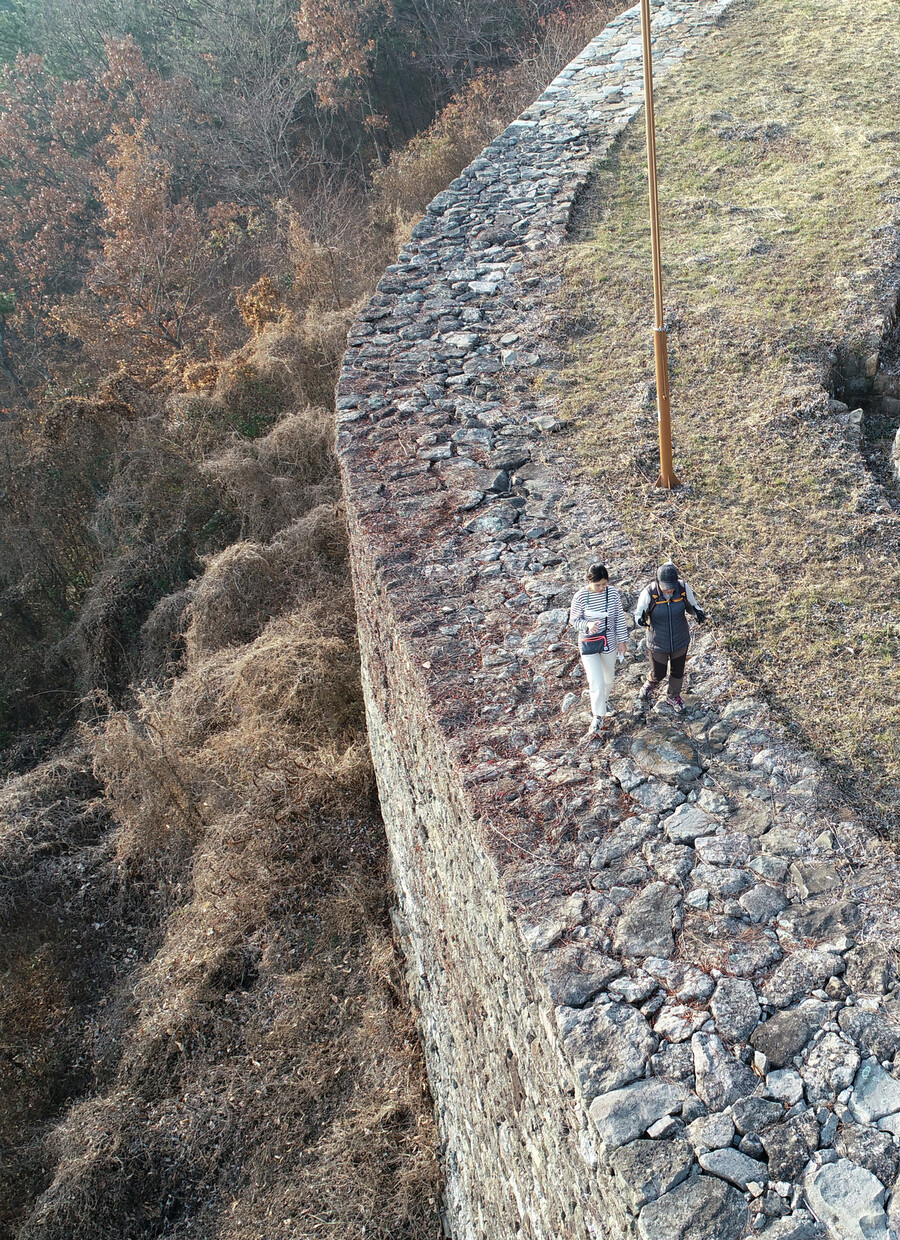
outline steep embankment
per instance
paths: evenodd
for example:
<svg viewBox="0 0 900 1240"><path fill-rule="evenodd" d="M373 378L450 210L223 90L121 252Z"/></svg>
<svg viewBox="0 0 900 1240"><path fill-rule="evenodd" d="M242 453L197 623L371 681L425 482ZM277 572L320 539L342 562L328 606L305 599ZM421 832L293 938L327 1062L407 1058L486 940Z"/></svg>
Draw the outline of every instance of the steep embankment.
<svg viewBox="0 0 900 1240"><path fill-rule="evenodd" d="M897 1014L897 872L891 851L868 832L815 759L793 740L720 650L718 629L696 641L687 716L630 713L626 702L641 669L630 665L615 697L621 712L609 746L575 747L586 721L577 658L566 635L566 605L589 559L606 559L630 599L656 561L635 546L608 491L584 470L578 441L560 417L559 289L572 203L592 169L616 169L614 139L640 111L639 44L634 10L612 24L433 205L352 332L339 391L339 445L349 512L369 731L400 904L398 917L444 1138L451 1219L458 1236L639 1236L644 1240L733 1240L759 1231L778 1240L858 1236L860 1224L882 1240L897 1221L900 1021ZM657 66L698 72L756 31L753 5L711 8L674 4L655 9ZM896 293L863 309L883 325ZM616 315L616 285L602 311Z"/></svg>
<svg viewBox="0 0 900 1240"><path fill-rule="evenodd" d="M417 1042L391 941L385 851L363 722L354 611L329 409L307 407L282 417L268 434L252 440L217 424L217 415L249 413L234 395L230 369L243 379L264 354L303 407L302 353L291 325L269 325L240 357L221 363L218 388L173 398L154 421L160 439L202 448L187 482L215 501L244 537L212 556L183 590L164 596L127 647L148 677L124 711L99 698L97 720L48 761L6 782L0 797L0 903L4 927L0 1014L4 1033L0 1069L0 1232L25 1239L291 1236L437 1236L440 1230L435 1135ZM101 659L110 648L122 665L116 604L130 577L112 565L83 616L82 641ZM147 483L167 467L166 457L134 444L133 411L123 422ZM107 499L110 508L128 499L127 468Z"/></svg>

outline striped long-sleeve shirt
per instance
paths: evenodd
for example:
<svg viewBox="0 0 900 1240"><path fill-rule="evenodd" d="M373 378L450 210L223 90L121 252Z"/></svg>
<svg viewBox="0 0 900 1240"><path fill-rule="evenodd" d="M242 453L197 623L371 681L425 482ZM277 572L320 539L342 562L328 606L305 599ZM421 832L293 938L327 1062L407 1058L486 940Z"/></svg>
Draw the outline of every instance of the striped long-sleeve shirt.
<svg viewBox="0 0 900 1240"><path fill-rule="evenodd" d="M569 614L569 623L579 634L592 633L607 633L610 649L614 649L616 644L627 641L628 630L619 592L611 586L603 590L593 591L583 587L576 593L572 601Z"/></svg>

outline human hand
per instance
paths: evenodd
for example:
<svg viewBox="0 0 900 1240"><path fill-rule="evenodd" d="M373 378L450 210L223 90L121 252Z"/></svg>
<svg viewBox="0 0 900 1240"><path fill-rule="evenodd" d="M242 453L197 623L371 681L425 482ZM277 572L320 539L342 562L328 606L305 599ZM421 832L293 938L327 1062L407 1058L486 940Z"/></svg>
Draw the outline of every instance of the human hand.
<svg viewBox="0 0 900 1240"><path fill-rule="evenodd" d="M624 658L627 648L627 642L620 642L617 647L619 656Z"/></svg>

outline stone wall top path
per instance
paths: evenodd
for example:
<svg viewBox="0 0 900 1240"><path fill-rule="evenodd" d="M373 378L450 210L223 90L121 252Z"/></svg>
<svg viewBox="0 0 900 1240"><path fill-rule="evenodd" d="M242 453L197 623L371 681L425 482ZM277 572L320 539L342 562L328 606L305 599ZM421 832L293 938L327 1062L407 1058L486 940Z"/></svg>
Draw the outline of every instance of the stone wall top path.
<svg viewBox="0 0 900 1240"><path fill-rule="evenodd" d="M816 762L789 741L762 701L734 695L734 671L716 648L714 629L695 640L685 715L629 709L641 668L630 660L613 691L620 712L609 743L575 744L586 723L576 650L566 630L566 607L591 558L604 558L630 603L652 567L631 545L595 488L573 477L574 452L540 379L554 364L531 330L551 290L538 262L564 240L573 202L590 172L642 106L638 10L619 16L432 205L352 330L338 390L338 437L356 578L366 583L359 605L388 615L402 656L444 738L453 774L504 884L511 914L535 963L600 1158L620 1183L626 1233L650 1240L732 1240L757 1232L776 1240L886 1240L900 1228L900 1007L895 946L900 939L900 887L890 853L841 805ZM730 5L674 2L653 7L655 69L661 79L722 24ZM741 0L726 20L740 21Z"/></svg>

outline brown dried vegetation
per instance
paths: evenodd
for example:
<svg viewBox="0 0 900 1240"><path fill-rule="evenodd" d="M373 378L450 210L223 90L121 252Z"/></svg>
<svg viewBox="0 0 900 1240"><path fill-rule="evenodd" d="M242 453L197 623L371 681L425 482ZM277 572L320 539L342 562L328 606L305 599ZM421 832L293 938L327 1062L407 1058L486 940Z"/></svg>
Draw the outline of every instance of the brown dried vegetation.
<svg viewBox="0 0 900 1240"><path fill-rule="evenodd" d="M227 491L248 537L208 558L203 572L177 595L166 594L146 626L161 652L183 633L180 675L135 689L128 709L103 712L65 753L8 782L0 802L0 892L8 934L0 983L0 1017L4 1030L0 1135L8 1152L0 1185L0 1217L9 1234L31 1238L183 1236L438 1236L435 1136L420 1058L389 931L384 848L364 731L346 541L324 410L285 416L261 441L229 437L202 466Z"/></svg>

